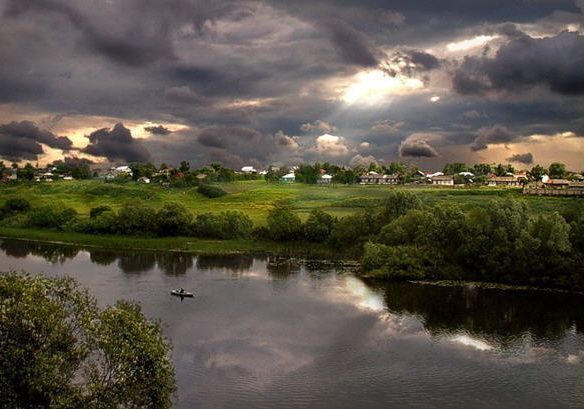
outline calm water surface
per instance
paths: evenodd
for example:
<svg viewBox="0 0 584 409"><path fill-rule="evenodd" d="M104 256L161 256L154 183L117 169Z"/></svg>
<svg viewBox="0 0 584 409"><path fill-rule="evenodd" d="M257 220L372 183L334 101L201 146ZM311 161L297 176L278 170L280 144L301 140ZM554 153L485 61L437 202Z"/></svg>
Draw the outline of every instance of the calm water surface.
<svg viewBox="0 0 584 409"><path fill-rule="evenodd" d="M140 301L147 315L162 319L166 333L172 340L179 387L178 408L511 408L584 408L584 296L541 291L486 289L405 284L370 286L343 269L316 263L300 264L291 260L245 257L193 257L188 255L98 251L9 240L0 241L0 268L56 275L69 274L91 289L102 305L123 297ZM169 295L170 288L181 287L196 291L196 298L182 301Z"/></svg>

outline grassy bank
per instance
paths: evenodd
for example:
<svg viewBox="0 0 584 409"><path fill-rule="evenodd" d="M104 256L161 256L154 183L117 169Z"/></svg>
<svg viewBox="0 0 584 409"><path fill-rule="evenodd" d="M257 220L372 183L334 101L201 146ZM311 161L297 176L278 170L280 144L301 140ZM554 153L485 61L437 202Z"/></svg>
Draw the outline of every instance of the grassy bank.
<svg viewBox="0 0 584 409"><path fill-rule="evenodd" d="M417 192L425 204L456 203L467 209L478 206L486 206L491 199L511 197L526 202L531 210L539 212L569 211L581 201L574 198L525 196L517 189L487 187L469 188L446 188L426 186L415 187L316 185L267 183L261 180L226 183L219 185L229 194L219 198L209 199L196 192L196 188L165 188L158 185L149 185L130 182L123 184L106 183L102 181L64 181L49 183L23 183L15 185L0 185L0 205L6 200L12 198L23 198L29 201L34 208L49 205L56 205L73 208L82 216L88 216L91 208L99 206L109 206L116 209L125 203L140 200L151 207L160 208L165 202L179 202L194 214L235 210L243 212L251 218L255 225L264 225L268 212L277 201L286 200L298 215L304 220L312 209L320 209L336 217L346 216L366 207L374 206L381 203L391 189L407 189Z"/></svg>
<svg viewBox="0 0 584 409"><path fill-rule="evenodd" d="M305 258L320 258L327 259L350 258L351 254L340 254L323 245L300 242L282 243L270 241L240 240L209 240L190 237L150 238L110 235L93 235L70 232L62 232L37 229L0 227L0 238L10 238L61 244L116 250L172 251L203 255L222 255L247 253L252 254L270 254L287 255Z"/></svg>

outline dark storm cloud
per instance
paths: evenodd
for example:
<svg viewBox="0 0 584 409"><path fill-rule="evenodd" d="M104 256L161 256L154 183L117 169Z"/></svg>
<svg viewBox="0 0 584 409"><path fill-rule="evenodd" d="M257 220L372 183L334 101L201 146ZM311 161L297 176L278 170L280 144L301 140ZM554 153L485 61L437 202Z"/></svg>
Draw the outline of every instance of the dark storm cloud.
<svg viewBox="0 0 584 409"><path fill-rule="evenodd" d="M507 44L501 47L492 58L486 57L467 57L455 74L453 80L455 90L461 94L478 94L490 91L507 91L512 92L531 88L537 86L544 86L556 93L566 95L584 95L584 36L573 32L563 32L556 36L541 38L533 38L526 35L517 35Z"/></svg>
<svg viewBox="0 0 584 409"><path fill-rule="evenodd" d="M156 125L158 126L150 126L144 127L144 131L145 130L151 134L156 135L167 135L171 133L173 131L171 131L167 128L161 125Z"/></svg>
<svg viewBox="0 0 584 409"><path fill-rule="evenodd" d="M117 123L112 130L106 128L100 129L95 131L89 135L89 144L81 151L94 156L104 157L112 161L117 161L122 160L126 162L148 162L151 158L150 153L140 141L133 138L129 129L125 128L123 124Z"/></svg>
<svg viewBox="0 0 584 409"><path fill-rule="evenodd" d="M414 140L405 139L399 146L399 157L431 158L439 156L437 151L425 140L421 139L412 139Z"/></svg>
<svg viewBox="0 0 584 409"><path fill-rule="evenodd" d="M528 164L532 164L534 159L532 153L527 152L529 153L519 154L515 154L510 157L509 156L506 160L510 162L515 162L530 165Z"/></svg>
<svg viewBox="0 0 584 409"><path fill-rule="evenodd" d="M16 122L14 121L7 124L0 125L0 156L6 157L13 160L27 159L31 161L44 152L41 143L53 148L68 151L72 148L72 143L69 138L62 136L58 136L49 131L42 130L34 123L30 121L26 121Z"/></svg>
<svg viewBox="0 0 584 409"><path fill-rule="evenodd" d="M210 127L201 131L198 138L198 142L202 145L208 147L224 149L243 144L250 144L255 145L262 137L260 133L252 129L240 127Z"/></svg>
<svg viewBox="0 0 584 409"><path fill-rule="evenodd" d="M471 151L478 151L487 149L488 144L495 144L508 143L513 141L518 137L514 133L504 126L498 125L488 128L483 128L478 131L475 139L471 145Z"/></svg>
<svg viewBox="0 0 584 409"><path fill-rule="evenodd" d="M365 67L376 67L379 63L378 52L366 35L356 29L346 22L340 19L329 18L323 21L323 27L328 31L332 44L336 47L345 63Z"/></svg>
<svg viewBox="0 0 584 409"><path fill-rule="evenodd" d="M173 55L167 26L165 22L159 20L157 26L143 26L134 22L130 30L121 35L116 35L114 30L109 30L105 27L96 23L91 17L86 15L77 9L75 3L55 0L11 0L8 4L6 15L17 17L22 14L34 12L43 13L55 13L63 16L78 30L82 33L89 47L115 61L124 64L132 66L140 66L164 58L171 58Z"/></svg>

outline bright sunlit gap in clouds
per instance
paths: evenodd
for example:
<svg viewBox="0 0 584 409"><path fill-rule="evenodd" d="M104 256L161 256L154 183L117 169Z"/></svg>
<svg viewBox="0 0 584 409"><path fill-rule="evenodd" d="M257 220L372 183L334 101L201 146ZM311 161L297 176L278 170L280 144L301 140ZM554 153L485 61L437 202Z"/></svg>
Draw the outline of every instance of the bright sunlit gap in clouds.
<svg viewBox="0 0 584 409"><path fill-rule="evenodd" d="M481 35L482 36L477 36L473 38L463 40L456 42L449 43L446 47L448 51L454 52L465 51L473 48L480 47L495 39L499 37L498 35L493 36Z"/></svg>
<svg viewBox="0 0 584 409"><path fill-rule="evenodd" d="M352 78L350 85L344 91L342 98L345 103L350 104L361 103L371 105L376 104L393 95L404 95L424 88L424 84L420 79L400 76L391 76L380 70L361 71Z"/></svg>

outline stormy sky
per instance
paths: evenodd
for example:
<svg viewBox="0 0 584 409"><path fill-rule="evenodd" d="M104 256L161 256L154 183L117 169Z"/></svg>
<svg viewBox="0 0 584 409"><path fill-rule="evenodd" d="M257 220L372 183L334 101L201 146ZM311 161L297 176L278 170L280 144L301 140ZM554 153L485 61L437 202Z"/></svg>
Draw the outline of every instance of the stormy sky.
<svg viewBox="0 0 584 409"><path fill-rule="evenodd" d="M299 0L293 1L193 0L0 0L0 158L6 161L51 161L65 157L115 163L146 161L175 164L186 159L196 166L215 161L234 167L321 161L350 165L401 160L432 170L448 162L509 162L521 168L563 160L573 170L584 170L584 0Z"/></svg>

